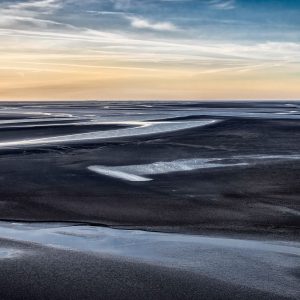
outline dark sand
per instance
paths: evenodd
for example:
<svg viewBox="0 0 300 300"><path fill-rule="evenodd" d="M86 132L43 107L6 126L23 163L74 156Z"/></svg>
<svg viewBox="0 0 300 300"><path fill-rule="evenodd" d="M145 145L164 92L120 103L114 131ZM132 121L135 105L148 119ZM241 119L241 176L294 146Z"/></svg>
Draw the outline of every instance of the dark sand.
<svg viewBox="0 0 300 300"><path fill-rule="evenodd" d="M117 166L136 165L196 158L221 158L229 160L235 157L282 155L286 157L298 155L300 147L300 104L274 103L192 103L183 105L179 103L84 103L33 103L29 105L5 104L7 110L15 107L21 111L9 114L0 109L0 121L30 119L33 123L0 124L0 143L11 141L97 131L123 129L133 125L125 122L134 120L179 121L183 122L215 119L221 122L202 127L144 136L126 137L101 140L78 141L56 144L8 147L0 147L0 219L33 222L74 222L119 228L214 236L231 236L262 240L270 238L291 243L299 240L300 226L300 159L287 159L261 160L247 165L205 169L152 175L150 182L133 182L97 174L86 168L92 165ZM297 299L289 295L275 293L228 282L225 277L221 280L191 271L177 268L175 263L171 268L143 261L128 260L121 257L49 247L42 244L20 242L1 237L0 229L0 252L7 248L19 249L25 252L19 257L0 258L0 299ZM33 120L50 117L27 114L40 112L61 114L54 125L49 121L42 122ZM92 114L99 120L108 121L116 124L80 124L81 120L93 120ZM299 269L290 269L288 275L299 281ZM70 121L60 120L65 113L74 114ZM298 264L299 256L289 258ZM249 265L255 263L249 256ZM116 123L124 118L125 124Z"/></svg>
<svg viewBox="0 0 300 300"><path fill-rule="evenodd" d="M284 253L285 249L298 251L292 244L287 248L288 244L274 244L274 248L282 247L282 252L272 252L272 241L267 249L239 248L244 242L231 240L229 244L224 240L224 246L216 245L209 243L197 246L196 240L192 243L180 241L181 237L165 237L166 241L149 236L150 243L155 243L147 251L144 239L139 242L139 236L124 240L121 230L117 235L108 236L95 248L88 252L88 245L94 237L89 234L84 235L84 227L81 233L65 233L61 227L48 246L0 239L0 260L1 265L0 280L0 299L273 299L296 299L300 295L297 291L297 278L299 278L299 262L293 266L293 259L296 263L297 254ZM62 244L71 242L70 248L79 247L78 251L68 250L59 245L59 232L69 239ZM81 243L72 245L72 234L74 239L78 239ZM259 242L257 247L264 247L263 243ZM42 240L47 240L47 232ZM37 237L41 233L36 232ZM101 233L98 238L102 238ZM82 250L87 247L86 251Z"/></svg>
<svg viewBox="0 0 300 300"><path fill-rule="evenodd" d="M215 230L271 232L298 234L300 222L299 216L300 198L300 160L275 161L246 166L196 170L152 176L156 179L148 183L123 181L93 173L86 169L90 165L119 165L142 164L159 161L198 157L229 157L237 155L276 154L297 154L300 147L300 123L294 120L231 119L227 121L206 127L153 136L116 140L94 143L63 145L56 147L36 147L32 149L3 150L0 160L1 175L0 182L1 205L0 218L7 219L45 221L81 221L109 225L147 227L158 231L160 226L167 227L169 231L191 231L209 229Z"/></svg>
<svg viewBox="0 0 300 300"><path fill-rule="evenodd" d="M56 250L28 244L17 244L10 241L0 240L1 247L16 247L29 252L24 257L17 259L8 259L1 261L0 284L0 296L2 300L65 299L172 299L276 299L293 299L267 293L228 284L224 282L210 279L189 272L144 264L134 263L83 253L61 250Z"/></svg>

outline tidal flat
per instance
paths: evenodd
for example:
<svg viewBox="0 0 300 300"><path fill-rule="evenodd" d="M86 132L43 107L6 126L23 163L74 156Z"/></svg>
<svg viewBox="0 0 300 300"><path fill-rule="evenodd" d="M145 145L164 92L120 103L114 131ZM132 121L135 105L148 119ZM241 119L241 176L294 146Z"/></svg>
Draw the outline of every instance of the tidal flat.
<svg viewBox="0 0 300 300"><path fill-rule="evenodd" d="M299 299L300 293L300 102L94 102L2 102L0 109L0 287L0 299L270 299Z"/></svg>

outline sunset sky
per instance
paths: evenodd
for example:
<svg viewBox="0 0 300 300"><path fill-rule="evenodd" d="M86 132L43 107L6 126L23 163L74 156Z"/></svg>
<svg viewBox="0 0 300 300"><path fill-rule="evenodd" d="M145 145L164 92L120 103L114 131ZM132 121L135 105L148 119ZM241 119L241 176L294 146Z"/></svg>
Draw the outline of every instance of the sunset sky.
<svg viewBox="0 0 300 300"><path fill-rule="evenodd" d="M300 99L300 1L290 0L247 0L66 0L0 1L0 100L75 100L79 99L120 100L126 99L156 100L263 99Z"/></svg>

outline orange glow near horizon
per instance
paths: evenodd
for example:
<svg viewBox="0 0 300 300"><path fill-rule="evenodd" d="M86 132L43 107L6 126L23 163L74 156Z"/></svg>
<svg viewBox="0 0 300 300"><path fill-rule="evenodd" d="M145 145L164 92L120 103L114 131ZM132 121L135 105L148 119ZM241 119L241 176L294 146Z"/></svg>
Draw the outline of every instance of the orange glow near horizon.
<svg viewBox="0 0 300 300"><path fill-rule="evenodd" d="M18 53L14 54L0 55L0 100L7 100L150 100L180 100L241 99L298 99L300 95L300 85L293 66L286 68L255 69L244 71L210 66L197 69L193 66L160 65L156 66L130 64L117 58L93 58L92 62L86 61L89 57L85 57L73 55L64 55L58 58L48 53L39 53L38 55Z"/></svg>

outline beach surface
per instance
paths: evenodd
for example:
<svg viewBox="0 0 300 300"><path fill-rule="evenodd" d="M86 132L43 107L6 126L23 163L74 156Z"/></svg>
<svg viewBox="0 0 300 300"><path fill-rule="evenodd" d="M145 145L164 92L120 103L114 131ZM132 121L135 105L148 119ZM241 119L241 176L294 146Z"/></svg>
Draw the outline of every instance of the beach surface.
<svg viewBox="0 0 300 300"><path fill-rule="evenodd" d="M300 102L216 102L212 103L182 102L73 102L18 103L2 103L0 110L0 267L0 299L299 299L300 227Z"/></svg>

